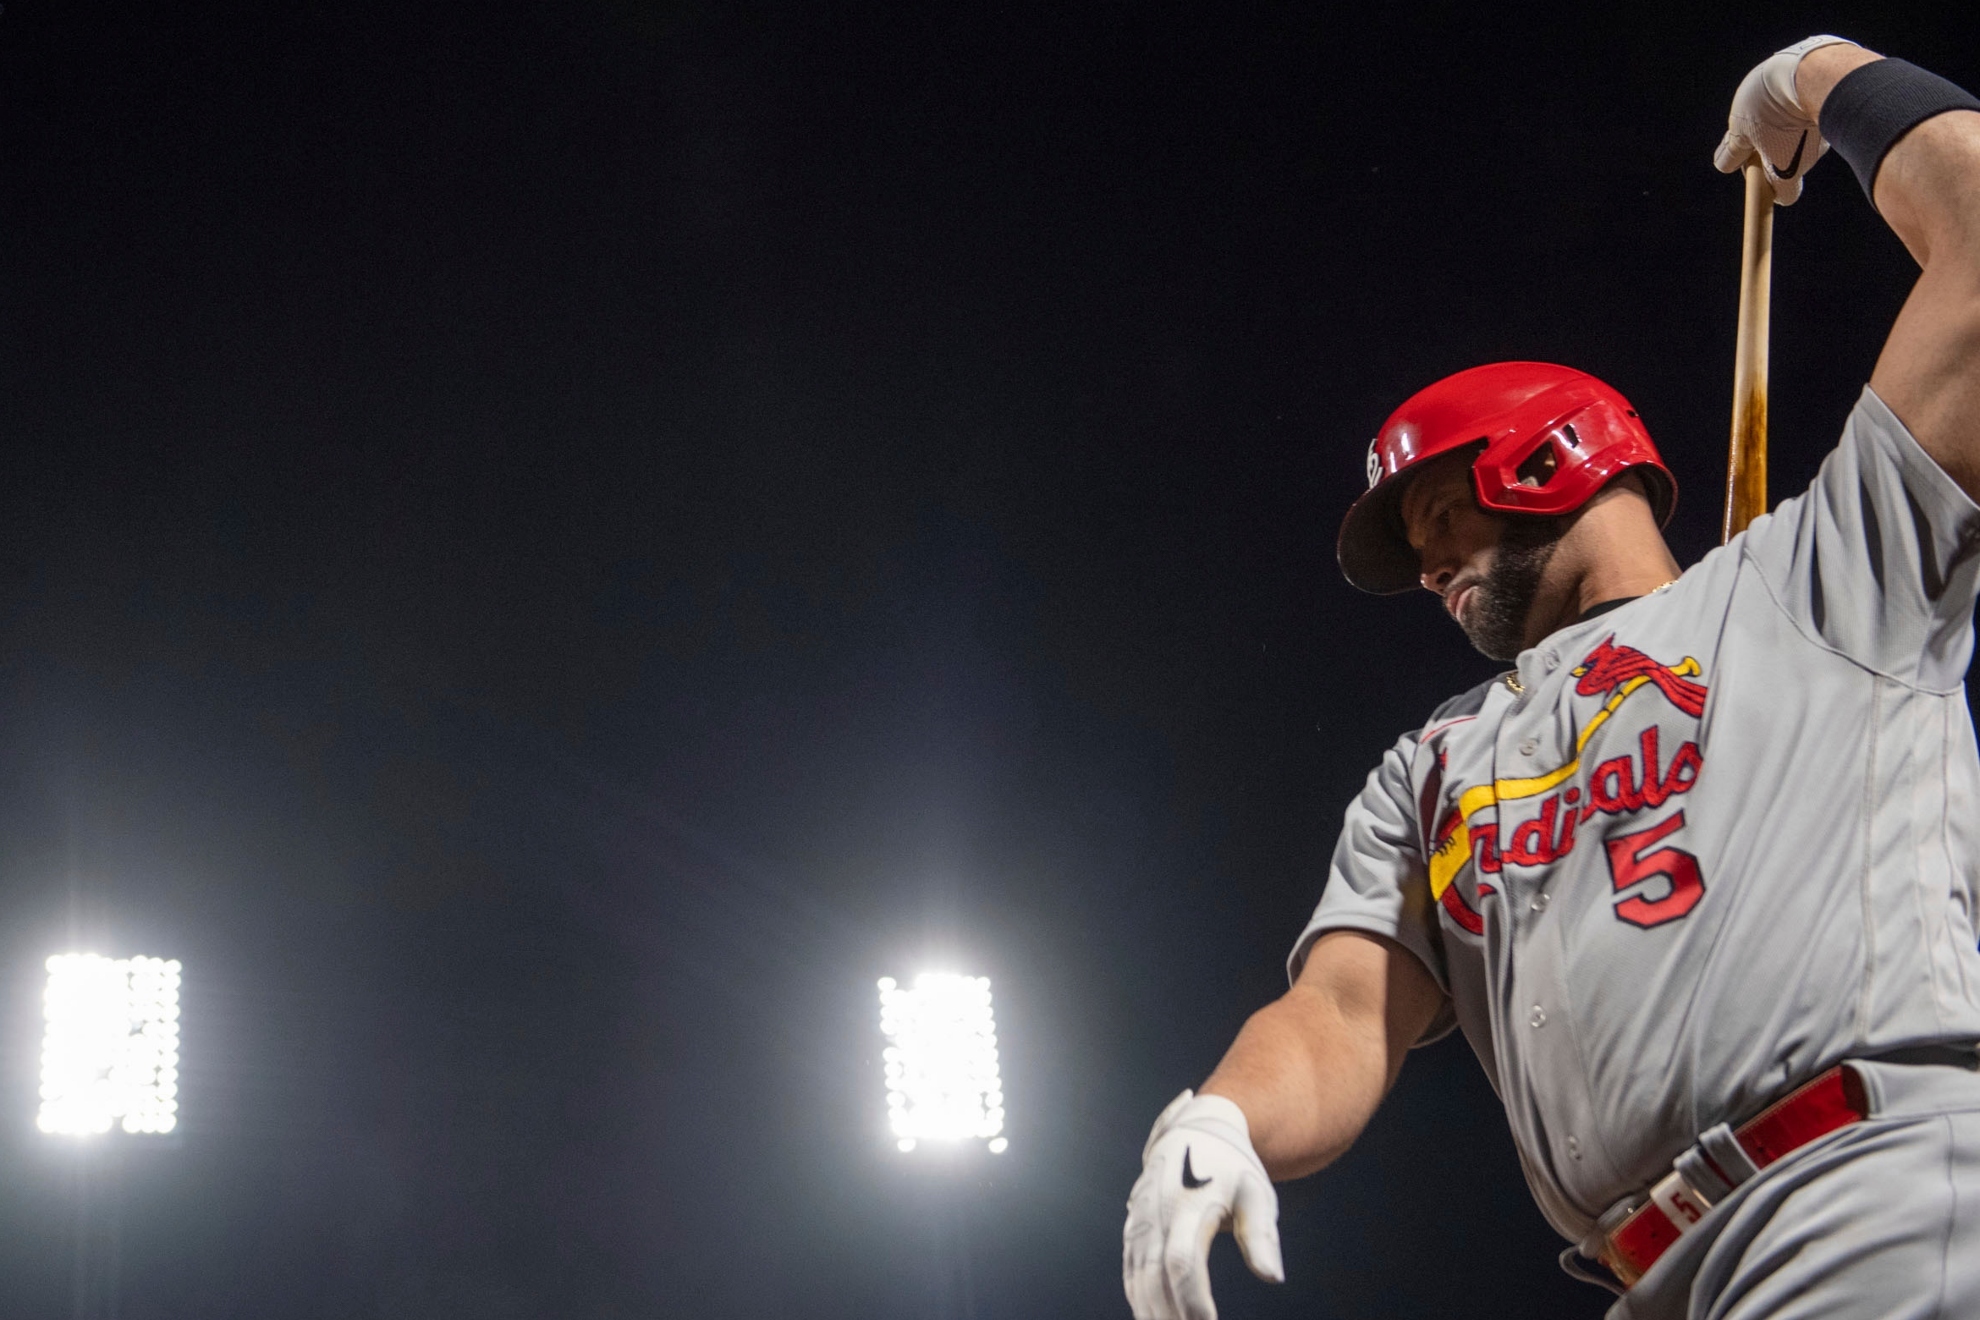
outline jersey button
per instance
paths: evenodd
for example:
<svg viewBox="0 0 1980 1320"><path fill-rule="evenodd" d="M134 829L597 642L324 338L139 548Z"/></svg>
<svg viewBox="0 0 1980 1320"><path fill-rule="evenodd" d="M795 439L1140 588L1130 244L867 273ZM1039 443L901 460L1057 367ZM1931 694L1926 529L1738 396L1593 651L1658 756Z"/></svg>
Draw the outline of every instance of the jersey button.
<svg viewBox="0 0 1980 1320"><path fill-rule="evenodd" d="M1566 1144L1571 1157L1577 1160L1581 1159L1581 1152L1577 1136L1570 1134L1566 1140Z"/></svg>
<svg viewBox="0 0 1980 1320"><path fill-rule="evenodd" d="M1545 1011L1541 1006L1536 1004L1532 1008L1529 1019L1531 1026L1536 1029L1542 1027L1547 1019Z"/></svg>
<svg viewBox="0 0 1980 1320"><path fill-rule="evenodd" d="M1550 899L1549 894L1544 890L1535 895L1531 902L1531 909L1535 912L1543 912L1547 909Z"/></svg>
<svg viewBox="0 0 1980 1320"><path fill-rule="evenodd" d="M1532 757L1537 750L1537 740L1533 738L1525 738L1518 745L1518 753L1524 757Z"/></svg>

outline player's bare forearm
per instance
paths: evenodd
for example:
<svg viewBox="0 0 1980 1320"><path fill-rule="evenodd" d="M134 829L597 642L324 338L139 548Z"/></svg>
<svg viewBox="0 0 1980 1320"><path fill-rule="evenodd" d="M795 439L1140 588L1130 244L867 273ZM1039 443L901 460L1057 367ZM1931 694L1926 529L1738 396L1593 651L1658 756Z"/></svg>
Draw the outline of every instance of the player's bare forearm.
<svg viewBox="0 0 1980 1320"><path fill-rule="evenodd" d="M1891 332L1870 383L1921 444L1968 493L1980 499L1980 112L1957 110L1927 119L1900 138L1884 158L1875 180L1875 206L1921 266L1920 278ZM1878 57L1855 46L1837 45L1813 51L1801 62L1796 77L1796 92L1811 115L1818 115L1829 93L1846 74Z"/></svg>
<svg viewBox="0 0 1980 1320"><path fill-rule="evenodd" d="M1254 1147L1273 1179L1286 1180L1314 1172L1344 1153L1364 1128L1397 1075L1406 1052L1431 1021L1443 1001L1442 992L1414 956L1386 939L1351 931L1335 931L1317 940L1296 984L1283 997L1252 1015L1202 1091L1232 1099L1245 1113Z"/></svg>

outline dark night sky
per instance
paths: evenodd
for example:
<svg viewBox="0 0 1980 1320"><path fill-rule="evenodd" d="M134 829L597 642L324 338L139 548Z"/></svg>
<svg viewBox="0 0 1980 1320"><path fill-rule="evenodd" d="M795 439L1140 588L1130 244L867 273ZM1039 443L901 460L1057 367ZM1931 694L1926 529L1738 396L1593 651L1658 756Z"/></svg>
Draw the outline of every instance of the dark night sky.
<svg viewBox="0 0 1980 1320"><path fill-rule="evenodd" d="M154 5L122 14L22 1L0 15L0 994L0 1313L66 1315L73 1198L68 1154L32 1131L42 957L72 942L186 962L184 1142L124 1158L122 1308L128 1319L1118 1316L1121 1209L1150 1120L1282 983L1281 958L1312 904L1342 808L1383 746L1489 669L1428 601L1361 598L1332 569L1332 537L1382 415L1436 375L1504 356L1566 360L1606 376L1638 404L1687 489L1672 540L1687 563L1714 541L1731 372L1740 189L1708 167L1732 89L1750 63L1809 31L1836 30L1979 85L1968 5L1723 6L1713 24L1407 8L740 5ZM1418 1054L1361 1147L1332 1173L1282 1191L1290 1286L1268 1291L1218 1248L1226 1316L1599 1315L1606 1295L1559 1277L1488 1086L1455 1039ZM1776 494L1799 488L1832 441L1911 279L1908 260L1834 162L1779 224L1774 346ZM872 979L941 961L990 975L998 987L1013 1150L941 1167L899 1158L885 1142Z"/></svg>

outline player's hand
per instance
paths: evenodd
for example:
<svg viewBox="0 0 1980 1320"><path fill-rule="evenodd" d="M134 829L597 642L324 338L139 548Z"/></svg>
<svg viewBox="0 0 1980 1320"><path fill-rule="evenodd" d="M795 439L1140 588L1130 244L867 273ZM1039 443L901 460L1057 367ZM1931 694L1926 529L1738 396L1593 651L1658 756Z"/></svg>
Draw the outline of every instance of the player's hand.
<svg viewBox="0 0 1980 1320"><path fill-rule="evenodd" d="M1160 1113L1143 1150L1143 1172L1131 1191L1124 1234L1123 1265L1125 1290L1136 1320L1216 1320L1208 1272L1208 1249L1217 1232L1230 1225L1251 1271L1270 1282L1284 1282L1278 1227L1276 1192L1250 1141L1247 1119L1235 1103L1221 1096L1196 1096L1186 1089Z"/></svg>
<svg viewBox="0 0 1980 1320"><path fill-rule="evenodd" d="M1803 56L1820 47L1836 44L1854 44L1836 36L1817 35L1783 49L1754 67L1740 83L1732 101L1728 130L1714 154L1714 164L1721 172L1736 173L1757 156L1763 165L1778 205L1790 205L1800 197L1803 176L1828 149L1815 120L1803 110L1795 91L1795 74Z"/></svg>

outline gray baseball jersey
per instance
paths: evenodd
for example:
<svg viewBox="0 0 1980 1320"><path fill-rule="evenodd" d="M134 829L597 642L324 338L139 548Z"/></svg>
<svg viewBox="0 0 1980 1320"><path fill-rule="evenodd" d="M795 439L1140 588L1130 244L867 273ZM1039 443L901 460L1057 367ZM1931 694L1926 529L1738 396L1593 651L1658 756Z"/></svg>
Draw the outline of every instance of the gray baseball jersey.
<svg viewBox="0 0 1980 1320"><path fill-rule="evenodd" d="M1662 590L1558 631L1519 657L1516 671L1453 700L1388 752L1348 811L1323 895L1289 962L1294 976L1319 933L1342 928L1378 932L1413 952L1450 997L1428 1040L1461 1026L1504 1102L1528 1180L1547 1219L1569 1239L1581 1240L1608 1206L1656 1181L1704 1128L1742 1119L1837 1060L1921 1043L1980 1041L1980 765L1963 690L1980 579L1980 511L1867 388L1813 484Z"/></svg>

